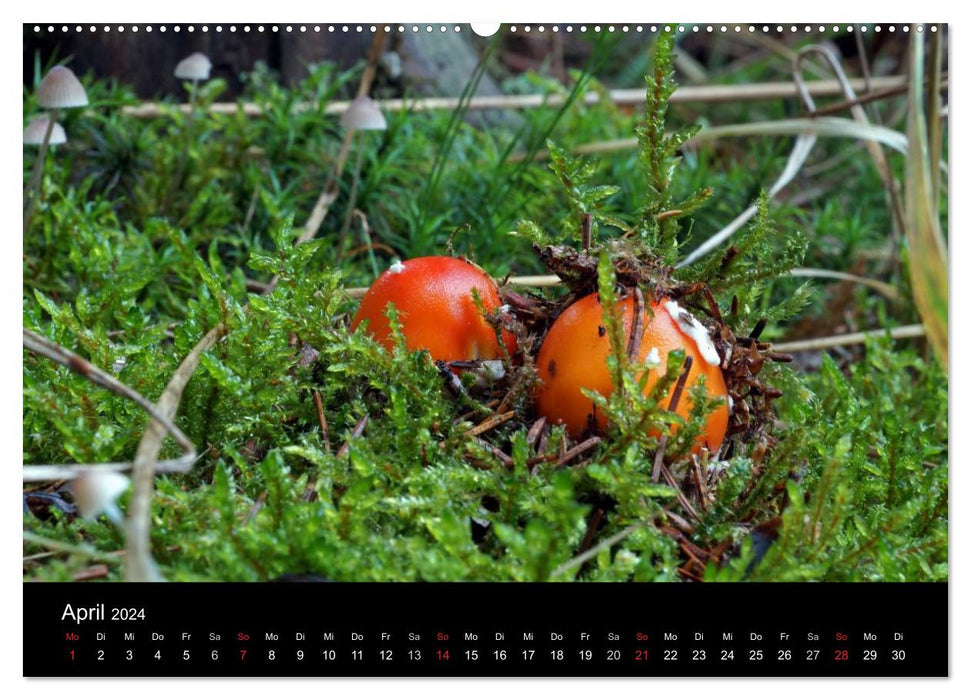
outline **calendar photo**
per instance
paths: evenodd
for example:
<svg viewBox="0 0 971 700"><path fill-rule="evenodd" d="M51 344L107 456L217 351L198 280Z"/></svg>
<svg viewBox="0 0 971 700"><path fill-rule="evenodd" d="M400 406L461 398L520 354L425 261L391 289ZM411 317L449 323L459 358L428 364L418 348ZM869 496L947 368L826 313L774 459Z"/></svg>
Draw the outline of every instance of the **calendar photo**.
<svg viewBox="0 0 971 700"><path fill-rule="evenodd" d="M23 24L23 578L25 591L45 583L108 584L166 582L175 587L202 583L377 584L577 584L549 595L583 598L583 585L663 583L688 606L703 606L708 584L939 584L948 582L948 129L949 37L947 24L237 24L84 24Z"/></svg>

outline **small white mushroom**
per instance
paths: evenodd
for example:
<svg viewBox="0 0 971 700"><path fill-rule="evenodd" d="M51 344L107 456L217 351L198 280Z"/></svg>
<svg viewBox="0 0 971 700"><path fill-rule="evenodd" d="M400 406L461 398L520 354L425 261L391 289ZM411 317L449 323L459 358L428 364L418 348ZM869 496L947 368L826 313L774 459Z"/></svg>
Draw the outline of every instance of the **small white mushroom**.
<svg viewBox="0 0 971 700"><path fill-rule="evenodd" d="M88 99L83 86L71 70L63 66L55 66L47 74L37 89L37 102L42 107L52 109L79 107L88 105Z"/></svg>
<svg viewBox="0 0 971 700"><path fill-rule="evenodd" d="M115 524L121 526L123 522L123 516L116 502L119 496L128 489L130 481L128 477L123 474L114 471L89 469L81 472L72 483L71 489L83 518L93 520L103 513Z"/></svg>
<svg viewBox="0 0 971 700"><path fill-rule="evenodd" d="M176 66L174 72L175 77L184 80L198 81L209 79L212 66L210 59L204 54L200 52L196 52L181 60Z"/></svg>
<svg viewBox="0 0 971 700"><path fill-rule="evenodd" d="M45 116L33 118L24 131L23 142L26 145L38 145L42 144L50 123L50 119ZM66 132L61 124L54 122L48 144L53 145L63 144L67 142Z"/></svg>
<svg viewBox="0 0 971 700"><path fill-rule="evenodd" d="M376 101L367 96L361 96L353 100L341 117L340 123L345 129L360 130L387 130L387 122Z"/></svg>
<svg viewBox="0 0 971 700"><path fill-rule="evenodd" d="M676 322L683 333L694 340L703 359L710 365L719 366L721 361L717 351L705 327L688 311L682 308L674 301L667 301L665 306L672 319Z"/></svg>
<svg viewBox="0 0 971 700"><path fill-rule="evenodd" d="M25 234L29 231L38 200L41 196L41 183L47 148L54 133L59 109L87 106L88 102L87 94L80 82L71 70L62 66L55 66L46 75L37 89L37 101L40 106L51 110L47 124L49 128L42 137L32 173L30 183L25 193L24 230Z"/></svg>

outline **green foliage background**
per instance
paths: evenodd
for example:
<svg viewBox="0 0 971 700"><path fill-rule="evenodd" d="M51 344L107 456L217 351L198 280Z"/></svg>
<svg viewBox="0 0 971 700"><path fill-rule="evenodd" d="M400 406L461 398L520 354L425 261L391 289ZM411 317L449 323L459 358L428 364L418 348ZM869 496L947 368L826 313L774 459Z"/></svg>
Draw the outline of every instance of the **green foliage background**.
<svg viewBox="0 0 971 700"><path fill-rule="evenodd" d="M372 275L359 222L343 237L349 177L317 241L294 248L293 219L303 222L331 168L342 134L324 107L356 85L357 74L320 64L302 84L284 89L264 67L249 73L245 97L265 108L264 119L199 112L191 122L176 110L150 121L126 116L117 107L137 102L124 86L84 77L93 109L63 114L70 143L49 154L38 216L24 243L24 324L107 369L124 359L119 378L150 399L157 398L177 365L208 329L224 320L229 332L204 358L186 391L177 421L204 454L189 475L159 477L152 515L154 549L165 576L173 580L264 580L288 573L316 573L335 580L675 581L682 556L676 542L658 528L674 491L651 481L652 439L624 433L624 415L658 410L656 405L605 404L622 425L582 468L532 467L522 419L499 429L514 461L510 470L464 435L471 405L444 397L440 375L422 354L386 353L366 337L348 333L346 286L368 284ZM616 47L599 38L586 71L576 73L566 107L530 110L482 124L438 112L391 113L388 131L357 140L364 157L357 207L367 213L371 237L406 257L442 253L448 237L495 275L541 272L529 242L570 240L578 214L593 211L603 240L630 227L645 246L672 261L748 205L786 160L786 140L750 139L741 148L709 146L678 152L688 131L664 137L666 73L653 76L661 88L639 133L642 149L580 162L565 155L572 144L629 136L644 116L626 114L606 101L582 106L574 96L601 88L593 75ZM754 480L749 449L713 466L724 471L716 502L696 526L696 543L735 542L730 563L706 570L710 580L943 580L947 578L947 376L923 347L880 339L851 357L824 356L818 371L773 370L772 383L785 389L774 434L780 439ZM714 271L716 256L685 271L685 279L710 279L723 308L738 294L737 330L769 317L766 339L784 336L788 319L824 317L833 298L779 273L806 255L806 265L835 269L884 246L889 223L877 173L860 157L841 166L839 191L807 205L773 204L738 241L744 251L733 268ZM123 461L131 458L147 421L139 408L49 361L24 352L24 463ZM71 519L52 508L48 520L25 512L24 529L61 545L56 555L24 563L28 579L66 580L91 561L106 561L110 579L120 579L121 534L106 521ZM864 327L915 322L915 311L862 290L853 291L853 312ZM600 542L630 527L629 535L581 565L571 565L593 509L608 505ZM722 122L784 117L784 104L724 106ZM565 92L560 84L535 74L509 80L507 90ZM780 66L764 60L725 80L752 81L774 77ZM752 526L781 513L778 540L769 547ZM312 392L320 392L334 449L324 449ZM365 413L371 422L341 458L334 451ZM552 138L553 164L508 158L512 152L537 153ZM270 296L257 296L246 283L280 274L282 282ZM202 87L202 105L217 101L224 86L217 79ZM671 107L667 124L692 123L698 114ZM907 274L900 269L885 274L907 296ZM31 91L24 91L24 121L37 112ZM818 160L837 156L842 145L822 144ZM685 212L658 225L657 214L673 207ZM24 545L25 557L48 550L33 541ZM683 155L676 179L663 174ZM25 182L34 153L25 149ZM162 455L177 456L175 443L167 443ZM295 102L310 102L311 110L294 112ZM184 183L172 185L184 159Z"/></svg>

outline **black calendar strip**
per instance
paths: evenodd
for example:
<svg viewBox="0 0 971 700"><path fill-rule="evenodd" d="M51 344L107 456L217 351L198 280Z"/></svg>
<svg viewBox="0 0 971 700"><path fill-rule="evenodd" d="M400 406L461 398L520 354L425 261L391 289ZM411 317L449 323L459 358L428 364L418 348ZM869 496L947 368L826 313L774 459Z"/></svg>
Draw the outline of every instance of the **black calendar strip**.
<svg viewBox="0 0 971 700"><path fill-rule="evenodd" d="M854 676L947 676L947 584L363 584L290 582L254 584L25 584L25 676Z"/></svg>

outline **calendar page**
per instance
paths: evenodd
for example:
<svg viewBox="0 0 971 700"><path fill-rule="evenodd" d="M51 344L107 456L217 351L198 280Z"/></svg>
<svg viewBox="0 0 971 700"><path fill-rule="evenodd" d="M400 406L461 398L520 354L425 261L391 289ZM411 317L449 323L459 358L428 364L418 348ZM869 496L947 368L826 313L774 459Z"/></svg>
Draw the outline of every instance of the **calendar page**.
<svg viewBox="0 0 971 700"><path fill-rule="evenodd" d="M28 23L23 25L23 567L24 676L262 676L939 677L948 675L948 413L949 29L941 23L322 23Z"/></svg>

